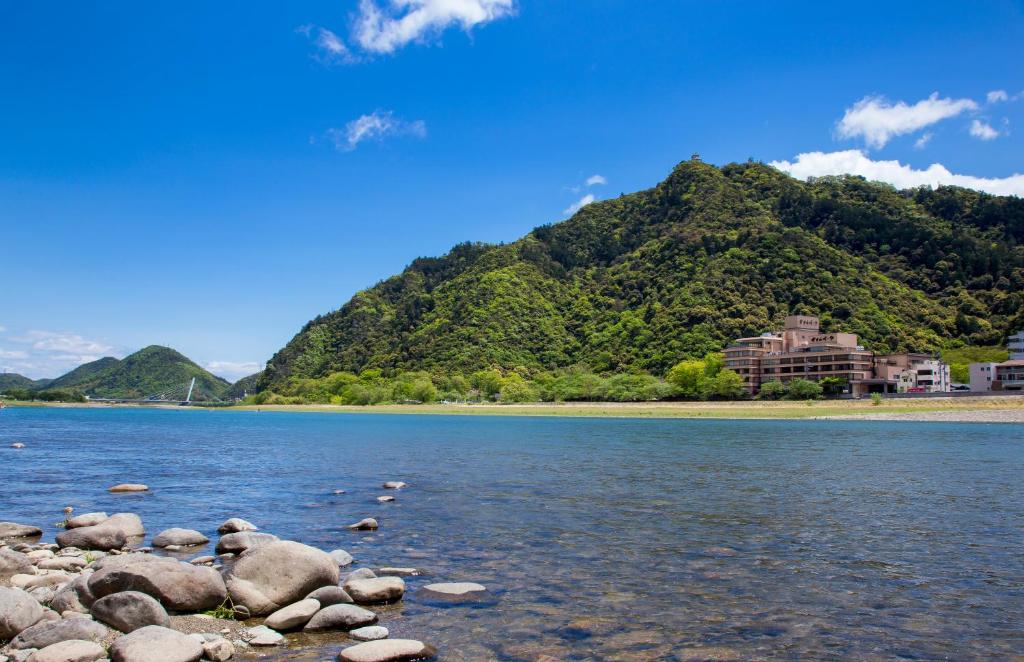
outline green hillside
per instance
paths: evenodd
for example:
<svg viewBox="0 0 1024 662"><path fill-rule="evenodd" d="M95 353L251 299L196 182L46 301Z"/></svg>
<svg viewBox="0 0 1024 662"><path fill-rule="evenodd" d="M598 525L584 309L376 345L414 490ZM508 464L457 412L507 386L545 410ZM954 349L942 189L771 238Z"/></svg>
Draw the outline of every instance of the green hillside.
<svg viewBox="0 0 1024 662"><path fill-rule="evenodd" d="M182 393L193 377L197 378L192 400L201 401L224 398L230 386L227 381L213 375L175 350L165 347L153 345L139 351L115 363L109 363L107 368L93 373L90 378L76 382L73 388L91 397L110 398L142 398L176 389ZM68 374L56 381L60 381L72 374Z"/></svg>
<svg viewBox="0 0 1024 662"><path fill-rule="evenodd" d="M252 394L256 392L257 385L259 380L262 376L262 371L242 378L232 384L227 394L229 398L240 398L244 397L248 394Z"/></svg>
<svg viewBox="0 0 1024 662"><path fill-rule="evenodd" d="M44 388L48 390L55 389L75 389L92 382L103 372L116 368L121 362L115 357L105 357L95 361L83 364L52 381Z"/></svg>
<svg viewBox="0 0 1024 662"><path fill-rule="evenodd" d="M720 168L694 160L679 164L667 179L652 189L589 205L566 222L541 227L508 245L462 244L443 257L418 259L401 273L355 295L342 309L312 320L268 363L259 387L287 392L301 378L318 378L338 372L425 370L434 375L468 374L488 367L532 376L541 371L580 365L600 373L644 372L660 375L677 362L719 350L734 338L776 328L788 313L820 315L825 330L855 332L871 349L933 351L946 347L1000 344L1009 330L1024 326L1024 200L949 187L904 191L854 177L822 178L807 184L760 163L733 164Z"/></svg>
<svg viewBox="0 0 1024 662"><path fill-rule="evenodd" d="M10 389L24 389L31 390L43 387L48 384L52 380L41 379L43 380L33 380L16 373L0 373L0 393Z"/></svg>

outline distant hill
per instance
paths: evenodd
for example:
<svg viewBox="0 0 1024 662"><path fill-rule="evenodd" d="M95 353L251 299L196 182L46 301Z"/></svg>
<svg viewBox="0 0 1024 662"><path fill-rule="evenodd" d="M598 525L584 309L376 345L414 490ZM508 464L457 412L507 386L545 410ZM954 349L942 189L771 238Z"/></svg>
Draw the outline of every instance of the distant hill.
<svg viewBox="0 0 1024 662"><path fill-rule="evenodd" d="M45 388L51 390L77 389L96 380L100 374L113 369L121 363L119 359L112 357L105 357L95 361L83 364L47 384Z"/></svg>
<svg viewBox="0 0 1024 662"><path fill-rule="evenodd" d="M310 321L268 364L258 386L268 391L303 378L318 378L337 372L425 370L456 375L490 367L532 372L583 364L599 372L644 371L662 375L673 363L723 349L732 339L778 328L786 314L818 314L825 330L858 333L865 345L877 351L935 351L948 346L1002 344L1008 332L1024 327L1024 198L995 196L956 187L905 190L857 177L822 177L805 183L755 161L718 167L694 159L681 163L655 188L587 205L567 221L541 227L507 245L462 244L443 257L417 259L403 272L357 294L340 309Z"/></svg>
<svg viewBox="0 0 1024 662"><path fill-rule="evenodd" d="M121 360L109 358L81 366L53 382L64 383L63 388L78 390L88 396L96 398L143 398L173 390L179 391L181 398L193 377L197 378L192 400L203 401L225 398L231 386L227 381L210 373L180 353L170 348L154 345L145 348Z"/></svg>
<svg viewBox="0 0 1024 662"><path fill-rule="evenodd" d="M262 371L242 378L232 384L228 392L229 398L240 398L256 393L258 381L262 376Z"/></svg>
<svg viewBox="0 0 1024 662"><path fill-rule="evenodd" d="M44 387L52 381L45 379L37 380L33 380L16 373L0 373L0 392L9 389L25 389L32 390Z"/></svg>

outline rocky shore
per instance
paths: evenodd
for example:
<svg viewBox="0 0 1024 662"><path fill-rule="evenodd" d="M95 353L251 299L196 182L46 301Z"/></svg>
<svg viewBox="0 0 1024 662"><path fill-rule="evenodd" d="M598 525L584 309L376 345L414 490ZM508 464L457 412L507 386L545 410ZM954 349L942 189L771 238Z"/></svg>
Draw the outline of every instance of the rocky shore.
<svg viewBox="0 0 1024 662"><path fill-rule="evenodd" d="M337 656L343 662L390 662L433 659L437 651L427 643L409 639L391 639L387 627L379 624L382 608L406 599L406 577L418 575L416 568L353 568L354 557L342 549L326 551L260 531L252 522L230 517L219 528L215 555L199 553L211 541L199 531L176 527L157 533L145 548L146 533L141 517L132 513L88 513L76 516L66 507L67 518L54 543L40 542L44 530L32 525L0 521L0 662L195 662L202 659L217 662L252 655L262 650L301 645L292 633L317 633L346 646ZM486 587L476 584L436 583L418 590L423 602L479 601L489 596ZM378 523L368 518L349 527L355 530L375 530ZM389 482L381 487L400 490L406 484Z"/></svg>

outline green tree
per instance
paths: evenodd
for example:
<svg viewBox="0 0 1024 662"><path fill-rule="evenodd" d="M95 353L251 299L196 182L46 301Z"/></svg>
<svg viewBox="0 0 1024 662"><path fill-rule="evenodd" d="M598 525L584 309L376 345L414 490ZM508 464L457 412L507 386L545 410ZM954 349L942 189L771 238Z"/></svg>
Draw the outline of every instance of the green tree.
<svg viewBox="0 0 1024 662"><path fill-rule="evenodd" d="M533 402L537 401L539 397L537 392L532 385L520 375L516 373L512 373L502 380L499 398L501 402L506 403Z"/></svg>
<svg viewBox="0 0 1024 662"><path fill-rule="evenodd" d="M709 377L715 377L724 367L724 354L719 352L709 352L704 357L703 361L705 365L705 374Z"/></svg>
<svg viewBox="0 0 1024 662"><path fill-rule="evenodd" d="M830 396L837 396L843 393L848 383L847 378L832 376L822 378L819 382L825 395Z"/></svg>
<svg viewBox="0 0 1024 662"><path fill-rule="evenodd" d="M706 398L711 397L721 399L737 399L742 397L746 392L743 379L739 374L731 370L726 369L722 369L713 377L709 377L704 379L701 384L702 395Z"/></svg>
<svg viewBox="0 0 1024 662"><path fill-rule="evenodd" d="M679 362L669 370L666 376L666 381L676 388L678 394L683 397L690 398L701 397L701 384L707 377L707 365L704 361L692 360Z"/></svg>
<svg viewBox="0 0 1024 662"><path fill-rule="evenodd" d="M821 397L823 390L820 384L813 381L797 378L788 383L788 398L795 400L817 399Z"/></svg>
<svg viewBox="0 0 1024 662"><path fill-rule="evenodd" d="M761 384L757 398L764 400L775 400L780 399L786 396L788 391L787 386L782 382L777 380L773 380Z"/></svg>

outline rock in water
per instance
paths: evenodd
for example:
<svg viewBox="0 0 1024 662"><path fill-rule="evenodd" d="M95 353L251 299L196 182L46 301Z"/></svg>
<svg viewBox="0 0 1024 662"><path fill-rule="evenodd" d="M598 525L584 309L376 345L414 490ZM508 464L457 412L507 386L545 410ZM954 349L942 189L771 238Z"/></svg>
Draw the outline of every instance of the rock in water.
<svg viewBox="0 0 1024 662"><path fill-rule="evenodd" d="M25 444L20 442L15 442L10 445L10 448L15 449L23 449L25 448Z"/></svg>
<svg viewBox="0 0 1024 662"><path fill-rule="evenodd" d="M245 635L249 644L253 646L276 646L284 643L284 637L279 633L264 625L260 625L246 630Z"/></svg>
<svg viewBox="0 0 1024 662"><path fill-rule="evenodd" d="M458 583L441 583L429 584L421 588L418 592L418 596L425 600L443 605L450 605L472 603L484 603L491 600L492 596L483 585L471 582L460 582Z"/></svg>
<svg viewBox="0 0 1024 662"><path fill-rule="evenodd" d="M314 615L306 625L304 631L313 632L331 630L350 630L375 623L378 617L374 612L349 604L336 604L322 609Z"/></svg>
<svg viewBox="0 0 1024 662"><path fill-rule="evenodd" d="M386 495L377 497L377 501L381 503L387 503L395 501L395 496Z"/></svg>
<svg viewBox="0 0 1024 662"><path fill-rule="evenodd" d="M388 629L382 626L367 626L351 630L348 634L349 637L358 641L374 641L388 638L389 634Z"/></svg>
<svg viewBox="0 0 1024 662"><path fill-rule="evenodd" d="M383 483L382 487L386 489L402 489L408 486L405 482L397 481L389 481L384 483Z"/></svg>
<svg viewBox="0 0 1024 662"><path fill-rule="evenodd" d="M109 487L108 491L112 493L141 492L148 491L149 489L148 485L137 483L123 483Z"/></svg>
<svg viewBox="0 0 1024 662"><path fill-rule="evenodd" d="M354 560L351 554L344 550L340 549L330 551L329 554L337 563L339 567L344 567L350 565Z"/></svg>
<svg viewBox="0 0 1024 662"><path fill-rule="evenodd" d="M234 564L227 579L227 587L233 604L247 606L253 616L266 615L302 599L312 591L321 587L338 585L339 567L328 554L318 549L290 541L277 541L251 550Z"/></svg>
<svg viewBox="0 0 1024 662"><path fill-rule="evenodd" d="M230 518L217 528L218 534L222 535L230 533L235 533L249 531L258 531L258 527L251 523L241 518Z"/></svg>
<svg viewBox="0 0 1024 662"><path fill-rule="evenodd" d="M172 546L192 546L205 544L209 542L208 538L198 531L180 528L172 528L163 531L153 538L153 546L162 548Z"/></svg>
<svg viewBox="0 0 1024 662"><path fill-rule="evenodd" d="M204 651L202 645L193 638L164 627L152 625L136 630L115 640L110 649L111 662L195 662L201 658Z"/></svg>
<svg viewBox="0 0 1024 662"><path fill-rule="evenodd" d="M155 599L147 594L136 591L125 591L112 594L96 600L91 609L91 615L97 620L125 633L129 633L133 631L149 625L170 626L169 616L163 606Z"/></svg>
<svg viewBox="0 0 1024 662"><path fill-rule="evenodd" d="M317 600L307 598L271 613L265 620L264 625L278 631L286 631L303 627L321 608L321 604Z"/></svg>
<svg viewBox="0 0 1024 662"><path fill-rule="evenodd" d="M355 530L377 530L379 525L377 521L373 518L365 518L347 527L347 528Z"/></svg>
<svg viewBox="0 0 1024 662"><path fill-rule="evenodd" d="M229 659L234 655L235 651L233 644L223 637L216 637L218 638L208 639L202 644L204 651L204 657L213 662L224 662Z"/></svg>
<svg viewBox="0 0 1024 662"><path fill-rule="evenodd" d="M157 599L168 610L183 612L196 612L214 608L223 603L227 596L227 590L221 575L212 568L157 557L155 561L137 561L121 565L105 565L88 579L88 586L93 595L97 598L128 590L140 591ZM143 558L154 558L142 554Z"/></svg>
<svg viewBox="0 0 1024 662"><path fill-rule="evenodd" d="M380 578L357 579L345 582L344 589L351 597L356 604L383 604L397 601L401 599L405 591L405 583L400 577L384 577Z"/></svg>
<svg viewBox="0 0 1024 662"><path fill-rule="evenodd" d="M336 586L327 586L316 590L305 597L316 600L320 603L321 608L337 604L352 604L353 600L343 588Z"/></svg>
<svg viewBox="0 0 1024 662"><path fill-rule="evenodd" d="M92 513L87 513L68 519L65 523L65 529L71 529L97 525L102 523L108 519L107 513L103 512L94 512Z"/></svg>
<svg viewBox="0 0 1024 662"><path fill-rule="evenodd" d="M107 659L105 649L98 643L92 641L78 640L67 640L46 647L30 655L27 662L95 662Z"/></svg>
<svg viewBox="0 0 1024 662"><path fill-rule="evenodd" d="M116 513L100 524L103 526L108 526L121 531L126 536L130 538L145 535L145 530L141 518L137 515L133 513Z"/></svg>
<svg viewBox="0 0 1024 662"><path fill-rule="evenodd" d="M45 620L24 630L10 642L11 649L41 649L62 641L73 640L83 640L101 642L110 633L106 627L90 619L72 618L73 619L51 621Z"/></svg>
<svg viewBox="0 0 1024 662"><path fill-rule="evenodd" d="M43 610L39 603L30 595L21 589L0 587L0 641L10 640L40 620L43 616Z"/></svg>
<svg viewBox="0 0 1024 662"><path fill-rule="evenodd" d="M255 548L279 541L278 537L271 534L245 531L241 532L224 534L217 543L215 550L218 554L232 553L239 554L249 549Z"/></svg>
<svg viewBox="0 0 1024 662"><path fill-rule="evenodd" d="M127 543L127 538L124 533L115 528L98 525L77 528L64 531L56 536L57 544L61 547L74 547L87 550L98 550L103 551L123 548Z"/></svg>
<svg viewBox="0 0 1024 662"><path fill-rule="evenodd" d="M0 522L0 539L15 538L27 538L41 536L43 531L38 527L11 522Z"/></svg>
<svg viewBox="0 0 1024 662"><path fill-rule="evenodd" d="M18 574L34 574L34 568L31 559L27 555L5 548L0 549L0 581L5 581Z"/></svg>
<svg viewBox="0 0 1024 662"><path fill-rule="evenodd" d="M436 655L436 651L430 646L419 641L402 639L387 639L383 640L366 642L344 649L337 658L342 662L403 662L433 659Z"/></svg>

